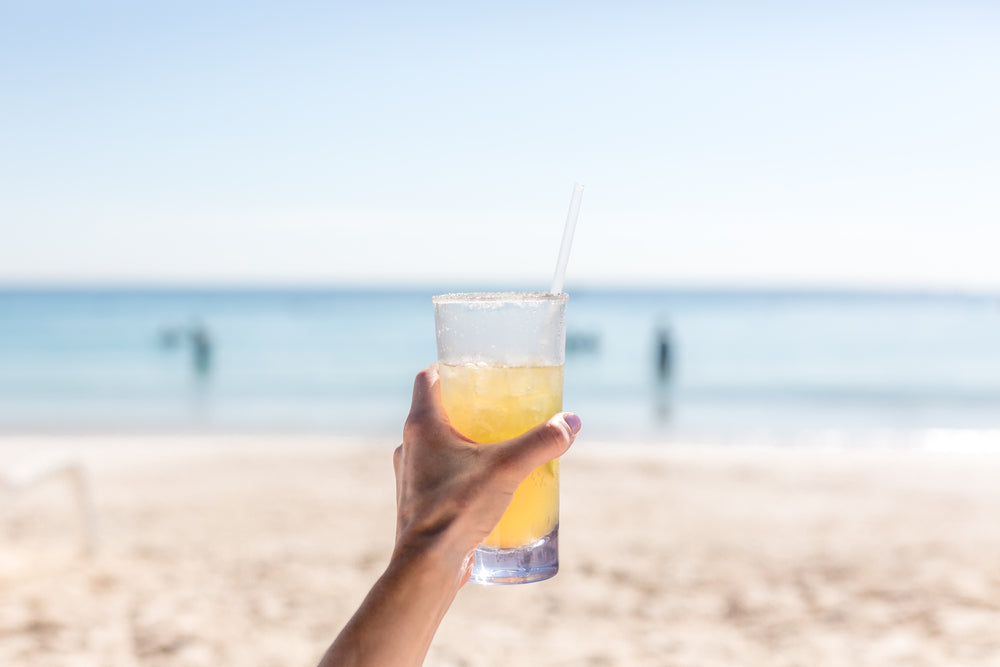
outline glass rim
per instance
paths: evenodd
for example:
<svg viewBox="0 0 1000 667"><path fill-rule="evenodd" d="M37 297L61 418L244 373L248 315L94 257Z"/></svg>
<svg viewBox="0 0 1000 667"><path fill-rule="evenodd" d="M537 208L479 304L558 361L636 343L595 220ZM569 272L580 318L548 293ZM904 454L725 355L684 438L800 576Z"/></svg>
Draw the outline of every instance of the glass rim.
<svg viewBox="0 0 1000 667"><path fill-rule="evenodd" d="M432 296L432 301L435 305L448 304L475 303L518 303L565 302L568 298L568 294L564 292L556 294L548 292L480 292L450 293Z"/></svg>

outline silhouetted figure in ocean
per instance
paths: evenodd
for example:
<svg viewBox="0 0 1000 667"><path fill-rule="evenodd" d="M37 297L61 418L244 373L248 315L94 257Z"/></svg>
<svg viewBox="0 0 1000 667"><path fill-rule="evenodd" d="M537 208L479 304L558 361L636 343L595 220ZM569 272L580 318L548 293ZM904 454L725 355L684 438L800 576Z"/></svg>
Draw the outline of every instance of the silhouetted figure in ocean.
<svg viewBox="0 0 1000 667"><path fill-rule="evenodd" d="M192 348L192 361L195 374L201 377L207 377L211 370L212 346L212 341L207 328L199 324L192 328L189 335Z"/></svg>
<svg viewBox="0 0 1000 667"><path fill-rule="evenodd" d="M661 384L666 384L670 381L672 370L672 348L669 330L665 328L660 328L657 333L657 371L659 380Z"/></svg>
<svg viewBox="0 0 1000 667"><path fill-rule="evenodd" d="M206 378L211 372L213 349L213 344L211 336L206 326L197 321L188 326L163 326L158 333L158 338L161 348L168 350L177 349L183 343L190 344L192 370L197 378Z"/></svg>
<svg viewBox="0 0 1000 667"><path fill-rule="evenodd" d="M669 328L665 326L658 326L655 331L655 344L654 363L657 381L654 390L654 399L657 418L663 423L671 421L671 383L673 368L673 347Z"/></svg>

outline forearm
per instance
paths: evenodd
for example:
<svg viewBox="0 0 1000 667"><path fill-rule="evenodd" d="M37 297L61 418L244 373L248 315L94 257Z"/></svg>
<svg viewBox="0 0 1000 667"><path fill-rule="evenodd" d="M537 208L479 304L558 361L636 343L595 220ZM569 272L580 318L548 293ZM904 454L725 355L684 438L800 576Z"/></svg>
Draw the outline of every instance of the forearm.
<svg viewBox="0 0 1000 667"><path fill-rule="evenodd" d="M421 665L439 624L465 579L460 562L456 564L454 555L444 553L441 545L434 542L397 550L386 570L372 589L358 610L328 650L319 667L408 667Z"/></svg>

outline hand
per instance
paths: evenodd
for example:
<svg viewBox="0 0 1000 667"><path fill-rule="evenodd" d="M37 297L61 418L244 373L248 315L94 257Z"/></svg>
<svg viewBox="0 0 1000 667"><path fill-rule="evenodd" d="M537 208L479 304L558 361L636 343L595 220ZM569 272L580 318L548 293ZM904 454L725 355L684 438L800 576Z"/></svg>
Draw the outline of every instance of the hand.
<svg viewBox="0 0 1000 667"><path fill-rule="evenodd" d="M405 426L403 443L394 453L397 507L396 552L435 541L442 547L442 555L463 573L463 582L469 577L472 551L492 530L509 504L515 490L534 468L562 455L569 447L581 426L580 418L570 413L561 413L522 436L486 446L478 445L455 430L448 421L441 403L438 371L436 364L420 372L415 381L411 410Z"/></svg>

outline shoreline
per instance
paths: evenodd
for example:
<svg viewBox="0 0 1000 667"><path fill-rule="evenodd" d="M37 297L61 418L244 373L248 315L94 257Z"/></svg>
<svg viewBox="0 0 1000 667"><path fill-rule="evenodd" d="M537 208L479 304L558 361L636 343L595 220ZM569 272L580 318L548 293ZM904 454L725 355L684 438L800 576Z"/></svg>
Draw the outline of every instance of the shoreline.
<svg viewBox="0 0 1000 667"><path fill-rule="evenodd" d="M737 436L730 433L710 435L635 435L611 438L599 433L591 438L584 424L584 432L575 448L590 451L633 452L637 455L689 450L760 451L790 452L803 451L879 451L981 455L1000 454L1000 428L980 428L976 427L905 429L807 429L786 432L750 431ZM366 449L400 444L403 424L401 419L398 429L365 433L328 429L232 429L99 427L9 428L0 425L0 455L6 449L17 449L30 442L32 446L71 446L74 450L90 445L116 443L122 447L127 443L149 444L159 442L168 443L172 446L194 443L213 446L240 444L244 446L264 445L278 441Z"/></svg>

